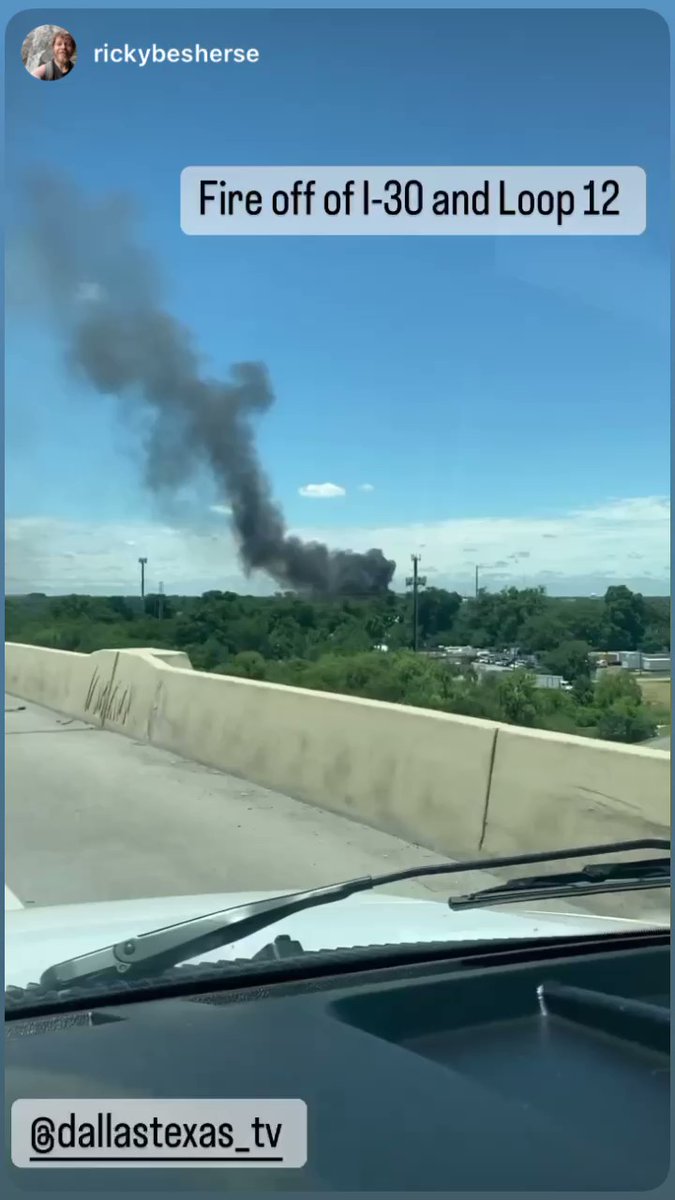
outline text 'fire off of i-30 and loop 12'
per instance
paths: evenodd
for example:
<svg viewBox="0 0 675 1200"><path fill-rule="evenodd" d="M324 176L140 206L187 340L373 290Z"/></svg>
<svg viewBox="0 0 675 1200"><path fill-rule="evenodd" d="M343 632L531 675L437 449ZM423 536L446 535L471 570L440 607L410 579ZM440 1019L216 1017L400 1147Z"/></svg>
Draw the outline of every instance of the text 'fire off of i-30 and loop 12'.
<svg viewBox="0 0 675 1200"><path fill-rule="evenodd" d="M181 228L189 235L518 235L605 235L638 236L646 229L646 173L638 166L610 167L276 167L217 166L184 168L181 177Z"/></svg>

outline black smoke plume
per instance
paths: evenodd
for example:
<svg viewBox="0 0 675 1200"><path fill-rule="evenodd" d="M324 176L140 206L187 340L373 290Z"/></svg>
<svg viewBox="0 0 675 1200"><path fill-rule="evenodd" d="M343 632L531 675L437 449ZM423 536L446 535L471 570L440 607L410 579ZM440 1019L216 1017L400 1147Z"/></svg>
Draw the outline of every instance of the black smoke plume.
<svg viewBox="0 0 675 1200"><path fill-rule="evenodd" d="M371 595L387 591L397 565L376 548L364 553L330 549L324 544L303 541L287 533L283 513L274 500L254 442L253 419L275 403L266 367L259 363L234 364L229 381L204 377L190 331L160 307L160 278L151 257L136 243L134 213L127 200L116 198L92 203L70 184L40 176L27 191L22 240L24 266L34 273L39 292L64 336L71 366L98 392L141 405L150 422L145 465L147 485L156 493L172 491L206 468L232 511L232 523L244 571L261 570L284 587L315 595Z"/></svg>

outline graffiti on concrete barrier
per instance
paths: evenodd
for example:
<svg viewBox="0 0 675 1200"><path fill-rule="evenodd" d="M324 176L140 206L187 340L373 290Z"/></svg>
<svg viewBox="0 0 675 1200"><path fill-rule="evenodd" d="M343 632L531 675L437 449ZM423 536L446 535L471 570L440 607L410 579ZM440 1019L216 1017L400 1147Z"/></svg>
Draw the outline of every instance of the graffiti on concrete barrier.
<svg viewBox="0 0 675 1200"><path fill-rule="evenodd" d="M124 725L129 714L133 695L132 688L114 680L114 671L111 680L102 681L98 668L96 668L91 678L85 702L85 712L93 714L100 719L102 724L108 721L120 725Z"/></svg>

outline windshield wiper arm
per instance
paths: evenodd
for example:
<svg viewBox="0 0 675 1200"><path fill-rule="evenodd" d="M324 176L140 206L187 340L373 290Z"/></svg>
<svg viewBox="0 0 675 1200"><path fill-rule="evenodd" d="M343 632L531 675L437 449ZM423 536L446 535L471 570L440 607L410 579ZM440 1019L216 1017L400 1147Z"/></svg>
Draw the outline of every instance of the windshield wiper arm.
<svg viewBox="0 0 675 1200"><path fill-rule="evenodd" d="M563 849L556 851L480 859L448 864L434 864L354 879L323 887L251 902L180 922L55 964L41 975L40 983L43 988L61 990L93 980L154 976L182 962L243 939L303 910L345 899L353 894L400 881L438 875L491 871L497 868L640 850L670 850L670 839L649 838ZM643 884L634 882L627 885L633 889Z"/></svg>
<svg viewBox="0 0 675 1200"><path fill-rule="evenodd" d="M670 857L632 862L618 862L602 864L591 864L576 872L515 878L497 886L486 888L474 893L452 898L448 901L450 908L454 910L534 900L670 887L671 876Z"/></svg>

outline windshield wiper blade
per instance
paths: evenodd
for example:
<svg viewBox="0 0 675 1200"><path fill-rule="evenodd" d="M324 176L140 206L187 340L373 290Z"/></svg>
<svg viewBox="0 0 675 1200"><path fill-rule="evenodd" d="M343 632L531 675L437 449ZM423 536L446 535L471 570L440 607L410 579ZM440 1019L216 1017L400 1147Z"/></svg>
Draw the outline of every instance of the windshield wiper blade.
<svg viewBox="0 0 675 1200"><path fill-rule="evenodd" d="M475 893L451 898L448 902L451 909L456 910L499 904L517 903L525 900L546 899L670 887L671 877L670 857L632 862L618 862L602 864L589 864L578 871L554 875L528 876L511 879L500 885L483 889Z"/></svg>
<svg viewBox="0 0 675 1200"><path fill-rule="evenodd" d="M670 850L670 839L648 838L570 848L555 851L479 859L449 864L439 863L354 879L320 888L268 898L229 908L177 923L55 964L42 973L39 984L44 988L59 990L75 987L92 980L143 978L156 975L180 963L243 939L301 911L338 901L357 893L400 881L438 875L491 871L497 868L640 850ZM631 889L642 884L630 883Z"/></svg>

